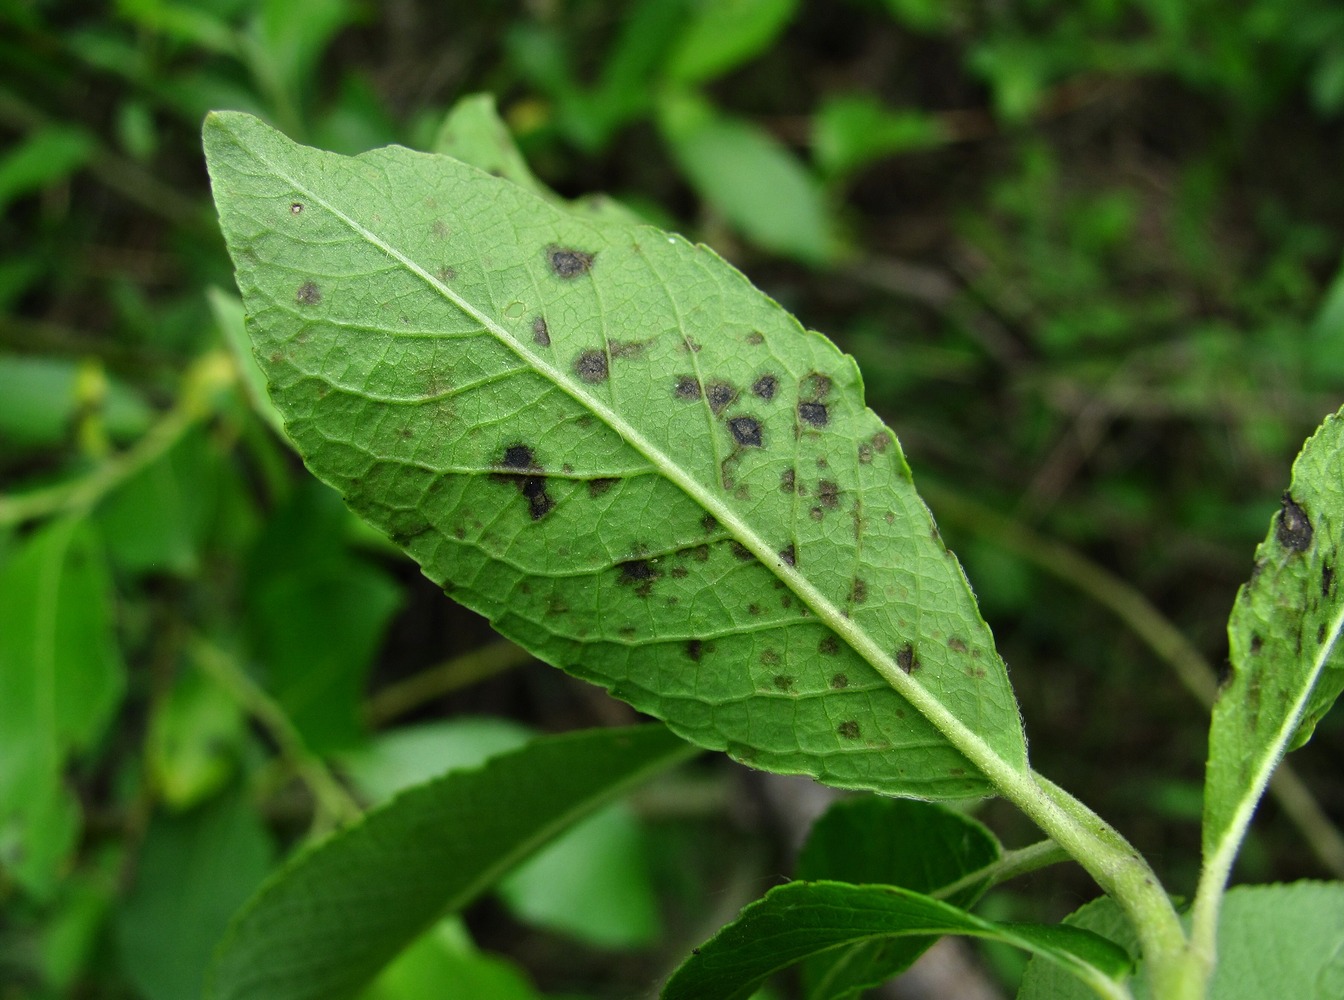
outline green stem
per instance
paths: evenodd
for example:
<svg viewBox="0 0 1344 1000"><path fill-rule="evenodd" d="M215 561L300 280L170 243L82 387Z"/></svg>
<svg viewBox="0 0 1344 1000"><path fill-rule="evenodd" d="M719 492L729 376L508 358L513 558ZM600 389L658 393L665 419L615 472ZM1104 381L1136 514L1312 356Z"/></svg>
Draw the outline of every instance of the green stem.
<svg viewBox="0 0 1344 1000"><path fill-rule="evenodd" d="M945 900L967 889L984 882L987 889L1017 877L1048 866L1070 860L1069 854L1050 838L1019 849L1006 851L996 860L931 893L932 898Z"/></svg>
<svg viewBox="0 0 1344 1000"><path fill-rule="evenodd" d="M365 716L370 725L376 728L436 698L453 692L484 679L517 667L534 659L530 653L508 640L499 640L451 659L384 688L371 697L366 705Z"/></svg>

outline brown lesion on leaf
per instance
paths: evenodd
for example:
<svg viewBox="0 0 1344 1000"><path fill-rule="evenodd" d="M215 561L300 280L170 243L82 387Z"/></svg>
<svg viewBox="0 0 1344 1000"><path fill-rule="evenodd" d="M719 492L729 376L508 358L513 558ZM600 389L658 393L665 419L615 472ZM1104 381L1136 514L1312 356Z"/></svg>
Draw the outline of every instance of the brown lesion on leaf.
<svg viewBox="0 0 1344 1000"><path fill-rule="evenodd" d="M669 575L675 579L685 579L689 574L689 572L685 566L678 565L672 568Z"/></svg>
<svg viewBox="0 0 1344 1000"><path fill-rule="evenodd" d="M289 208L290 213L296 216L302 214L305 206L300 202L292 202Z"/></svg>
<svg viewBox="0 0 1344 1000"><path fill-rule="evenodd" d="M548 324L544 317L539 315L534 318L531 326L534 342L539 346L548 347L551 345L551 341Z"/></svg>
<svg viewBox="0 0 1344 1000"><path fill-rule="evenodd" d="M834 510L838 508L841 492L837 483L829 480L820 480L817 485L817 499L820 505L827 510Z"/></svg>
<svg viewBox="0 0 1344 1000"><path fill-rule="evenodd" d="M763 447L763 430L759 421L754 416L738 416L730 419L728 424L731 435L739 447Z"/></svg>
<svg viewBox="0 0 1344 1000"><path fill-rule="evenodd" d="M822 655L836 655L839 651L839 643L837 637L833 634L827 634L818 642L818 652Z"/></svg>
<svg viewBox="0 0 1344 1000"><path fill-rule="evenodd" d="M732 553L738 560L745 562L755 560L754 556L747 547L736 541L732 541L730 545Z"/></svg>
<svg viewBox="0 0 1344 1000"><path fill-rule="evenodd" d="M890 432L883 430L878 432L872 437L871 442L873 448L877 453L881 454L886 452L893 442Z"/></svg>
<svg viewBox="0 0 1344 1000"><path fill-rule="evenodd" d="M457 273L455 269L449 266L443 266L438 269L435 275L436 279L442 283L448 283L456 279Z"/></svg>
<svg viewBox="0 0 1344 1000"><path fill-rule="evenodd" d="M755 603L750 603L747 608L748 613L750 616L757 617L762 613L762 611L759 605Z"/></svg>
<svg viewBox="0 0 1344 1000"><path fill-rule="evenodd" d="M705 397L713 414L717 416L728 406L736 400L738 393L735 387L729 383L716 380L705 387Z"/></svg>
<svg viewBox="0 0 1344 1000"><path fill-rule="evenodd" d="M612 359L637 359L645 356L652 339L640 341L612 341L609 346L609 352Z"/></svg>
<svg viewBox="0 0 1344 1000"><path fill-rule="evenodd" d="M787 468L781 472L780 479L780 491L787 493L794 493L796 489L796 471L792 468Z"/></svg>
<svg viewBox="0 0 1344 1000"><path fill-rule="evenodd" d="M595 498L602 496L620 481L618 478L604 477L593 479L588 481L588 489L590 497Z"/></svg>
<svg viewBox="0 0 1344 1000"><path fill-rule="evenodd" d="M778 553L782 562L787 565L792 567L797 565L797 555L796 546L792 542Z"/></svg>
<svg viewBox="0 0 1344 1000"><path fill-rule="evenodd" d="M793 687L795 682L794 678L788 675L779 674L772 677L772 683L775 688L781 692L790 691Z"/></svg>
<svg viewBox="0 0 1344 1000"><path fill-rule="evenodd" d="M322 300L322 294L318 285L312 279L302 283L298 288L295 295L296 303L303 306L313 306L319 304Z"/></svg>
<svg viewBox="0 0 1344 1000"><path fill-rule="evenodd" d="M572 248L567 248L551 245L546 250L547 263L554 274L563 280L572 280L589 273L594 264L596 254Z"/></svg>
<svg viewBox="0 0 1344 1000"><path fill-rule="evenodd" d="M862 579L857 577L853 579L849 598L849 602L857 604L862 603L866 601L868 592L866 582Z"/></svg>
<svg viewBox="0 0 1344 1000"><path fill-rule="evenodd" d="M767 373L759 377L753 384L751 388L752 394L767 402L772 401L778 390L778 380L775 375Z"/></svg>
<svg viewBox="0 0 1344 1000"><path fill-rule="evenodd" d="M605 350L592 349L581 352L574 361L574 371L582 381L591 384L598 384L606 381L609 376L609 361Z"/></svg>
<svg viewBox="0 0 1344 1000"><path fill-rule="evenodd" d="M679 377L673 389L674 398L685 401L692 401L700 399L702 395L702 388L700 382L692 376L684 375Z"/></svg>
<svg viewBox="0 0 1344 1000"><path fill-rule="evenodd" d="M1334 571L1329 563L1324 563L1322 568L1321 577L1321 592L1322 596L1328 598L1330 595L1333 587Z"/></svg>
<svg viewBox="0 0 1344 1000"><path fill-rule="evenodd" d="M837 733L842 737L848 740L858 740L861 736L860 724L855 720L847 720L840 723L837 727Z"/></svg>
<svg viewBox="0 0 1344 1000"><path fill-rule="evenodd" d="M832 690L843 690L848 688L850 682L846 674L842 673L836 673L831 678L829 683Z"/></svg>
<svg viewBox="0 0 1344 1000"><path fill-rule="evenodd" d="M798 417L805 423L816 428L826 427L829 421L829 414L826 404L812 401L800 401L797 407Z"/></svg>
<svg viewBox="0 0 1344 1000"><path fill-rule="evenodd" d="M707 512L702 517L700 522L703 532L707 534L712 533L717 529L719 525L717 519Z"/></svg>
<svg viewBox="0 0 1344 1000"><path fill-rule="evenodd" d="M695 662L700 662L703 654L703 645L701 640L697 639L692 639L687 642L685 646L685 651L688 658Z"/></svg>
<svg viewBox="0 0 1344 1000"><path fill-rule="evenodd" d="M535 521L542 520L556 505L547 492L547 482L543 468L537 463L531 447L522 443L514 443L505 447L503 455L496 467L502 470L491 478L512 484L527 502L531 518Z"/></svg>
<svg viewBox="0 0 1344 1000"><path fill-rule="evenodd" d="M873 449L870 443L862 442L858 446L857 451L858 459L861 464L871 464L873 457Z"/></svg>
<svg viewBox="0 0 1344 1000"><path fill-rule="evenodd" d="M752 346L761 346L765 341L765 336L759 331L751 331L744 338L746 343Z"/></svg>
<svg viewBox="0 0 1344 1000"><path fill-rule="evenodd" d="M616 564L619 584L632 587L637 596L648 597L655 582L663 576L651 559L634 559Z"/></svg>
<svg viewBox="0 0 1344 1000"><path fill-rule="evenodd" d="M773 648L766 648L761 653L759 659L762 665L770 666L777 665L780 661L780 656Z"/></svg>
<svg viewBox="0 0 1344 1000"><path fill-rule="evenodd" d="M947 641L947 645L950 650L957 653L966 653L968 648L966 642L960 638L955 636L950 636Z"/></svg>
<svg viewBox="0 0 1344 1000"><path fill-rule="evenodd" d="M917 657L915 647L910 643L906 643L898 649L895 655L895 662L902 671L908 675L918 670L921 664Z"/></svg>
<svg viewBox="0 0 1344 1000"><path fill-rule="evenodd" d="M434 237L440 240L446 240L450 235L450 231L447 225L441 219L436 219L431 226L431 231Z"/></svg>
<svg viewBox="0 0 1344 1000"><path fill-rule="evenodd" d="M1301 552L1310 547L1314 536L1314 530L1306 511L1286 491L1283 495L1276 534L1279 544L1291 551Z"/></svg>

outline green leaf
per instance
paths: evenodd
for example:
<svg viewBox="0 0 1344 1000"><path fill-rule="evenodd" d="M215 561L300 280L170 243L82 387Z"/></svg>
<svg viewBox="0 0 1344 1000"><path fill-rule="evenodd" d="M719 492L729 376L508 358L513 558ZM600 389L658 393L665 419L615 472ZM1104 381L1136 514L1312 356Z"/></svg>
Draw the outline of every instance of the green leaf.
<svg viewBox="0 0 1344 1000"><path fill-rule="evenodd" d="M508 961L476 950L459 919L443 920L403 952L361 996L361 1000L443 1000L448 997L459 997L471 1000L541 1000L541 995L532 987L523 973Z"/></svg>
<svg viewBox="0 0 1344 1000"><path fill-rule="evenodd" d="M1228 891L1220 911L1217 939L1218 960L1208 989L1208 1000L1263 1000L1269 996L1298 1000L1335 1000L1344 994L1344 883L1301 882L1287 885L1238 886ZM1058 967L1033 959L1028 967L1016 1000L1089 1000L1094 994ZM1137 951L1137 942L1130 924L1111 899L1102 896L1071 914L1065 923L1094 931ZM1152 995L1141 963L1130 985L1136 1000L1147 1000Z"/></svg>
<svg viewBox="0 0 1344 1000"><path fill-rule="evenodd" d="M841 247L819 182L794 155L770 135L751 123L721 114L702 98L685 92L666 96L660 107L659 123L681 169L701 196L748 239L765 249L812 264L825 264L837 259Z"/></svg>
<svg viewBox="0 0 1344 1000"><path fill-rule="evenodd" d="M828 174L842 174L851 172L885 156L937 146L945 141L943 128L935 117L922 111L908 110L892 111L867 95L830 97L818 111L814 120L813 149L819 167Z"/></svg>
<svg viewBox="0 0 1344 1000"><path fill-rule="evenodd" d="M924 894L934 893L1000 859L1002 850L993 834L976 820L936 804L909 800L864 797L838 801L815 825L799 856L795 877L803 881L829 880L860 884L892 885ZM849 996L882 983L907 968L936 938L903 936L864 941L828 951L806 962L803 975L811 999ZM979 899L984 883L964 887L944 900L963 909Z"/></svg>
<svg viewBox="0 0 1344 1000"><path fill-rule="evenodd" d="M1008 925L991 922L919 893L890 886L856 885L834 882L794 882L776 888L752 904L678 968L662 993L663 1000L744 1000L770 976L802 960L833 948L895 937L958 934L985 938L1020 948L1063 967L1101 991L1114 991L1116 982L1128 972L1132 961L1124 950L1091 932L1063 926Z"/></svg>
<svg viewBox="0 0 1344 1000"><path fill-rule="evenodd" d="M228 925L231 916L266 875L275 853L268 834L244 792L235 789L181 816L156 816L149 828L135 865L135 880L120 909L117 928L121 962L138 990L149 1000L186 1000L198 997L214 946Z"/></svg>
<svg viewBox="0 0 1344 1000"><path fill-rule="evenodd" d="M651 228L593 224L556 209L516 186L445 158L390 147L350 159L300 147L248 116L221 112L206 121L206 144L215 193L257 346L288 431L311 468L421 563L427 575L527 650L663 719L684 737L768 770L812 774L831 784L933 798L987 794L981 767L1006 777L1026 771L1025 742L1009 682L958 563L941 542L892 434L865 405L856 366L820 335L809 333L713 253Z"/></svg>
<svg viewBox="0 0 1344 1000"><path fill-rule="evenodd" d="M0 356L0 443L7 450L15 446L23 448L45 448L59 445L69 437L78 411L91 401L80 399L80 366L77 362L49 357ZM116 440L125 440L143 433L152 421L152 410L136 392L117 380L108 377L100 371L98 380L106 389L98 403L102 408L102 419L109 434Z"/></svg>
<svg viewBox="0 0 1344 1000"><path fill-rule="evenodd" d="M70 755L89 746L100 734L123 696L124 670L113 636L110 580L93 537L83 521L61 521L46 526L22 543L0 568L0 860L26 889L44 898L54 890L62 864L74 844L79 820L77 806L62 785L62 771Z"/></svg>
<svg viewBox="0 0 1344 1000"><path fill-rule="evenodd" d="M220 792L233 776L246 744L246 720L239 702L202 670L190 667L179 673L167 695L155 706L145 747L146 760L156 792L171 808L182 809L196 805Z"/></svg>
<svg viewBox="0 0 1344 1000"><path fill-rule="evenodd" d="M402 948L446 913L463 907L557 832L655 773L687 758L690 749L662 727L648 726L630 729L590 731L536 740L523 749L494 758L480 769L454 772L406 792L352 826L298 856L240 913L219 949L207 997L213 1000L336 1000L351 996Z"/></svg>
<svg viewBox="0 0 1344 1000"><path fill-rule="evenodd" d="M699 84L721 75L765 50L790 22L797 7L797 0L698 0L692 15L679 36L666 66L665 75L672 82L682 84Z"/></svg>
<svg viewBox="0 0 1344 1000"><path fill-rule="evenodd" d="M1344 590L1340 552L1344 523L1344 411L1329 417L1304 446L1293 467L1292 482L1266 538L1257 549L1251 580L1240 589L1228 625L1232 674L1214 707L1206 781L1203 838L1206 858L1229 855L1240 841L1251 810L1283 753L1302 745L1344 688L1344 658L1339 637L1344 627Z"/></svg>
<svg viewBox="0 0 1344 1000"><path fill-rule="evenodd" d="M0 212L4 211L13 200L32 191L60 183L85 165L94 154L96 143L92 136L82 128L65 125L51 125L39 128L0 158Z"/></svg>

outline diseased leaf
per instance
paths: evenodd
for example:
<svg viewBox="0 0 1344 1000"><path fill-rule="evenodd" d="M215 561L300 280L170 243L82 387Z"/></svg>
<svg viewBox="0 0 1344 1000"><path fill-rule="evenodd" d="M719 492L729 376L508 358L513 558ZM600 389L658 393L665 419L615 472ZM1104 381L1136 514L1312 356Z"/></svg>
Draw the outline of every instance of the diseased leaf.
<svg viewBox="0 0 1344 1000"><path fill-rule="evenodd" d="M994 835L976 820L934 803L864 796L838 801L816 822L799 856L795 876L802 881L829 880L860 884L892 885L930 895L998 860L1003 852ZM804 964L803 975L810 1000L858 995L863 989L874 987L904 970L936 941L936 937L902 936L865 940L819 954ZM984 883L963 888L945 899L950 905L966 908L980 898Z"/></svg>
<svg viewBox="0 0 1344 1000"><path fill-rule="evenodd" d="M776 888L752 904L679 967L662 992L663 1000L745 1000L771 975L831 948L911 935L961 934L985 938L1018 947L1068 970L1071 974L1095 986L1108 987L1127 974L1132 961L1124 950L1092 932L1065 926L1009 925L994 923L919 893L893 887L826 882L793 882Z"/></svg>
<svg viewBox="0 0 1344 1000"><path fill-rule="evenodd" d="M47 525L14 549L0 569L0 861L28 891L45 898L54 890L61 866L78 833L78 807L63 785L63 769L70 755L92 744L121 700L125 673L113 639L110 579L91 531L83 521L60 521Z"/></svg>
<svg viewBox="0 0 1344 1000"><path fill-rule="evenodd" d="M1256 551L1251 579L1239 592L1228 624L1232 675L1213 709L1206 785L1203 834L1206 857L1228 849L1227 837L1239 838L1243 827L1238 813L1250 808L1263 792L1267 777L1284 753L1305 743L1319 719L1329 710L1344 687L1344 657L1339 636L1344 629L1344 586L1340 556L1344 525L1344 413L1332 414L1305 444L1293 467L1292 481L1266 537Z"/></svg>
<svg viewBox="0 0 1344 1000"><path fill-rule="evenodd" d="M663 719L684 737L765 769L813 775L835 785L934 798L987 794L991 788L965 754L1000 772L1026 770L1025 742L1008 679L958 564L942 543L891 432L865 407L856 366L820 335L808 332L713 253L651 228L580 220L519 188L450 159L390 147L350 159L298 146L249 116L223 112L209 117L204 134L215 193L259 356L289 433L311 468L421 563L427 575L526 649Z"/></svg>
<svg viewBox="0 0 1344 1000"><path fill-rule="evenodd" d="M456 910L490 887L501 875L572 823L654 774L688 758L691 749L660 725L626 729L596 730L536 740L520 750L501 755L477 769L452 772L406 792L289 862L235 919L216 956L206 1000L339 1000L354 995L376 972L445 913Z"/></svg>

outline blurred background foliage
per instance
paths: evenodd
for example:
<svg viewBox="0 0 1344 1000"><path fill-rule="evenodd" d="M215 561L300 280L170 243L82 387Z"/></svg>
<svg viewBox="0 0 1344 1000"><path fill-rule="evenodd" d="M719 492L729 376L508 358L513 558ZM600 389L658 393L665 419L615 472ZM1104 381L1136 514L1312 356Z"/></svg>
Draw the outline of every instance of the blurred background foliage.
<svg viewBox="0 0 1344 1000"><path fill-rule="evenodd" d="M966 564L1023 699L1037 767L1099 808L1147 852L1177 893L1193 887L1206 712L1228 611L1304 436L1344 396L1344 9L1334 0L621 0L525 0L451 4L338 0L124 0L108 6L0 1L0 998L195 998L210 951L233 911L290 849L409 784L550 731L629 720L629 710L529 659L443 597L301 469L237 356L243 318L210 204L197 135L207 109L250 110L306 143L349 153L392 142L430 149L448 108L465 95L489 91L533 170L565 197L605 191L645 218L710 243L777 299L859 359L871 404L896 430L945 533ZM596 818L513 877L493 897L423 938L369 991L375 999L641 996L697 941L791 869L807 795L720 761L709 761ZM1317 799L1267 801L1239 873L1257 881L1340 873L1344 730L1328 717L1297 763ZM985 903L996 918L1055 919L1094 893L1075 870L1042 872ZM979 810L1014 845L1031 836L1012 811L992 803ZM982 959L1008 991L1018 969L992 952Z"/></svg>

